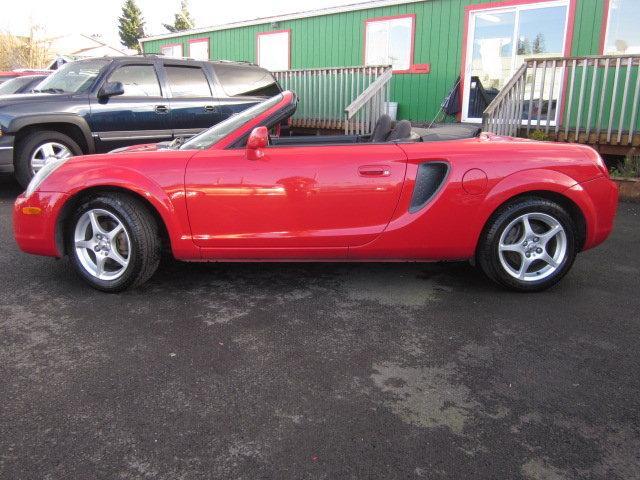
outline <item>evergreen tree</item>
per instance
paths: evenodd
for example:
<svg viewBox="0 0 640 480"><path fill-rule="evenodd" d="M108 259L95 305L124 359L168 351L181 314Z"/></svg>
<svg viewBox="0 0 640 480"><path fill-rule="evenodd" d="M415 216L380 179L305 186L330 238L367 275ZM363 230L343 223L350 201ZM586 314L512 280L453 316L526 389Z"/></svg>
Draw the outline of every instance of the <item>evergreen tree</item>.
<svg viewBox="0 0 640 480"><path fill-rule="evenodd" d="M173 25L169 24L162 24L166 29L171 32L175 32L182 31L194 28L195 24L188 10L188 0L181 0L181 7L179 12L175 14L174 19Z"/></svg>
<svg viewBox="0 0 640 480"><path fill-rule="evenodd" d="M544 34L540 33L535 37L533 45L533 53L536 54L541 54L546 52L546 50Z"/></svg>
<svg viewBox="0 0 640 480"><path fill-rule="evenodd" d="M119 25L118 27L121 43L127 47L140 51L138 40L144 36L144 21L141 11L135 2L135 0L125 0L122 9L122 15L118 18Z"/></svg>
<svg viewBox="0 0 640 480"><path fill-rule="evenodd" d="M531 47L531 43L528 37L525 37L518 40L517 51L517 55L527 55L531 54L532 50Z"/></svg>

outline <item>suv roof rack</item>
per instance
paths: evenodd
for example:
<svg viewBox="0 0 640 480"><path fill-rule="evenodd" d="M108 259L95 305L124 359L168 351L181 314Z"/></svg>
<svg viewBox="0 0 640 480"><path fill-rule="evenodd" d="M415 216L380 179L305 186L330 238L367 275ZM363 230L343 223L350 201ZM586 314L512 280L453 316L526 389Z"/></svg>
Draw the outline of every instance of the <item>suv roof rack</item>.
<svg viewBox="0 0 640 480"><path fill-rule="evenodd" d="M195 59L191 57L170 57L165 55L161 53L150 53L143 52L130 56L134 57L138 56L143 57L159 58L168 59L180 60L197 61L203 61L216 63L227 63L244 64L258 67L259 65L254 62L246 60L233 60L225 59L207 60L203 60ZM105 55L104 58L122 58L127 56L119 57L114 57Z"/></svg>
<svg viewBox="0 0 640 480"><path fill-rule="evenodd" d="M246 64L254 66L259 66L255 63L250 61L244 60L235 60L222 59L218 60L214 60L215 62L224 63L235 63Z"/></svg>

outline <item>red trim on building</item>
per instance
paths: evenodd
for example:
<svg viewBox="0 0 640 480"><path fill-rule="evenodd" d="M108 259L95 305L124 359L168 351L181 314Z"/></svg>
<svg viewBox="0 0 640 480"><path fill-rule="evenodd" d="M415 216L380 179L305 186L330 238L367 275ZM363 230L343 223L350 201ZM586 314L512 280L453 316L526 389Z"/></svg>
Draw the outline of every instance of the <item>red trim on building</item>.
<svg viewBox="0 0 640 480"><path fill-rule="evenodd" d="M570 57L572 52L573 37L575 24L576 0L570 0L569 7L569 11L567 31L565 42L565 48L564 57ZM561 124L565 113L566 103L566 97L565 93L567 88L568 80L567 70L565 72L563 80L561 105L557 117L557 123Z"/></svg>
<svg viewBox="0 0 640 480"><path fill-rule="evenodd" d="M255 56L256 64L259 64L259 58L260 60L259 51L259 39L261 36L265 36L269 35L287 33L288 35L288 46L287 44L288 51L288 55L287 60L288 64L287 66L287 70L291 68L291 29L287 29L283 30L276 30L265 32L260 32L256 34L256 54Z"/></svg>
<svg viewBox="0 0 640 480"><path fill-rule="evenodd" d="M370 18L366 19L364 23L364 32L363 55L362 53L363 61L363 65L366 65L367 28L368 24L380 21L382 21L405 18L411 18L411 36L410 59L410 65L409 69L401 70L394 70L393 73L398 74L425 73L424 68L420 69L416 69L414 64L415 44L416 22L416 14L404 14L402 15L387 16Z"/></svg>
<svg viewBox="0 0 640 480"><path fill-rule="evenodd" d="M163 48L167 47L171 47L180 46L181 48L181 53L180 57L183 57L184 55L184 47L182 43L167 43L169 44L164 44L160 46L160 52L162 53Z"/></svg>
<svg viewBox="0 0 640 480"><path fill-rule="evenodd" d="M459 98L462 103L464 100L464 91L465 72L467 56L467 49L469 29L469 21L470 13L476 11L525 5L533 5L543 3L553 2L559 0L506 0L504 1L496 1L483 4L467 5L465 8L462 45L462 60L460 74L460 93ZM568 9L567 28L565 37L564 56L570 56L573 43L573 39L576 10L576 0L568 0ZM460 112L457 116L457 120L461 122L462 116L463 105L460 105ZM558 121L562 119L563 109L561 110ZM567 79L564 78L565 88ZM563 108L564 110L564 96L563 98Z"/></svg>
<svg viewBox="0 0 640 480"><path fill-rule="evenodd" d="M609 20L610 10L610 4L611 4L610 0L604 0L604 8L602 22L601 26L600 47L600 54L605 55L607 29Z"/></svg>
<svg viewBox="0 0 640 480"><path fill-rule="evenodd" d="M202 37L200 38L191 39L188 41L189 47L189 54L187 55L191 56L191 44L198 43L207 43L207 56L209 60L211 57L210 47L209 42L209 37Z"/></svg>

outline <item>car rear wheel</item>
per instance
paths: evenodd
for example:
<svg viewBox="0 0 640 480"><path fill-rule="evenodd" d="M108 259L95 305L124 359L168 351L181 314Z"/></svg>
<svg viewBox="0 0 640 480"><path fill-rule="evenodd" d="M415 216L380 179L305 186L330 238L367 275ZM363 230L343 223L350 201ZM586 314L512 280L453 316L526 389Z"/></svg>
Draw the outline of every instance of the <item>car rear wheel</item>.
<svg viewBox="0 0 640 480"><path fill-rule="evenodd" d="M117 292L143 283L151 277L158 267L161 253L161 242L156 221L144 204L132 196L121 194L103 194L87 200L76 209L66 230L66 250L69 255L71 263L78 274L94 288L107 292Z"/></svg>
<svg viewBox="0 0 640 480"><path fill-rule="evenodd" d="M527 292L544 290L556 284L570 269L577 253L576 242L576 228L573 220L563 206L553 201L536 197L529 197L520 199L503 207L493 215L485 228L477 254L477 263L488 277L500 284L514 290Z"/></svg>
<svg viewBox="0 0 640 480"><path fill-rule="evenodd" d="M82 154L82 150L75 141L68 136L62 133L54 131L37 131L29 134L22 139L17 145L15 161L15 170L16 178L24 189L36 173L49 162L67 158Z"/></svg>

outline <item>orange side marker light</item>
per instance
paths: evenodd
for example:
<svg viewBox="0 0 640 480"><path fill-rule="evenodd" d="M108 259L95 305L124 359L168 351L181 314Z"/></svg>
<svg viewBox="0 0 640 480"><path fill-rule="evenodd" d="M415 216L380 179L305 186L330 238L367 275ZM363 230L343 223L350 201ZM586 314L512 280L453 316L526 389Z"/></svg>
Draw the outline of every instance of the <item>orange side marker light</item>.
<svg viewBox="0 0 640 480"><path fill-rule="evenodd" d="M42 213L42 209L38 207L23 207L22 209L22 213L26 215L38 215Z"/></svg>

